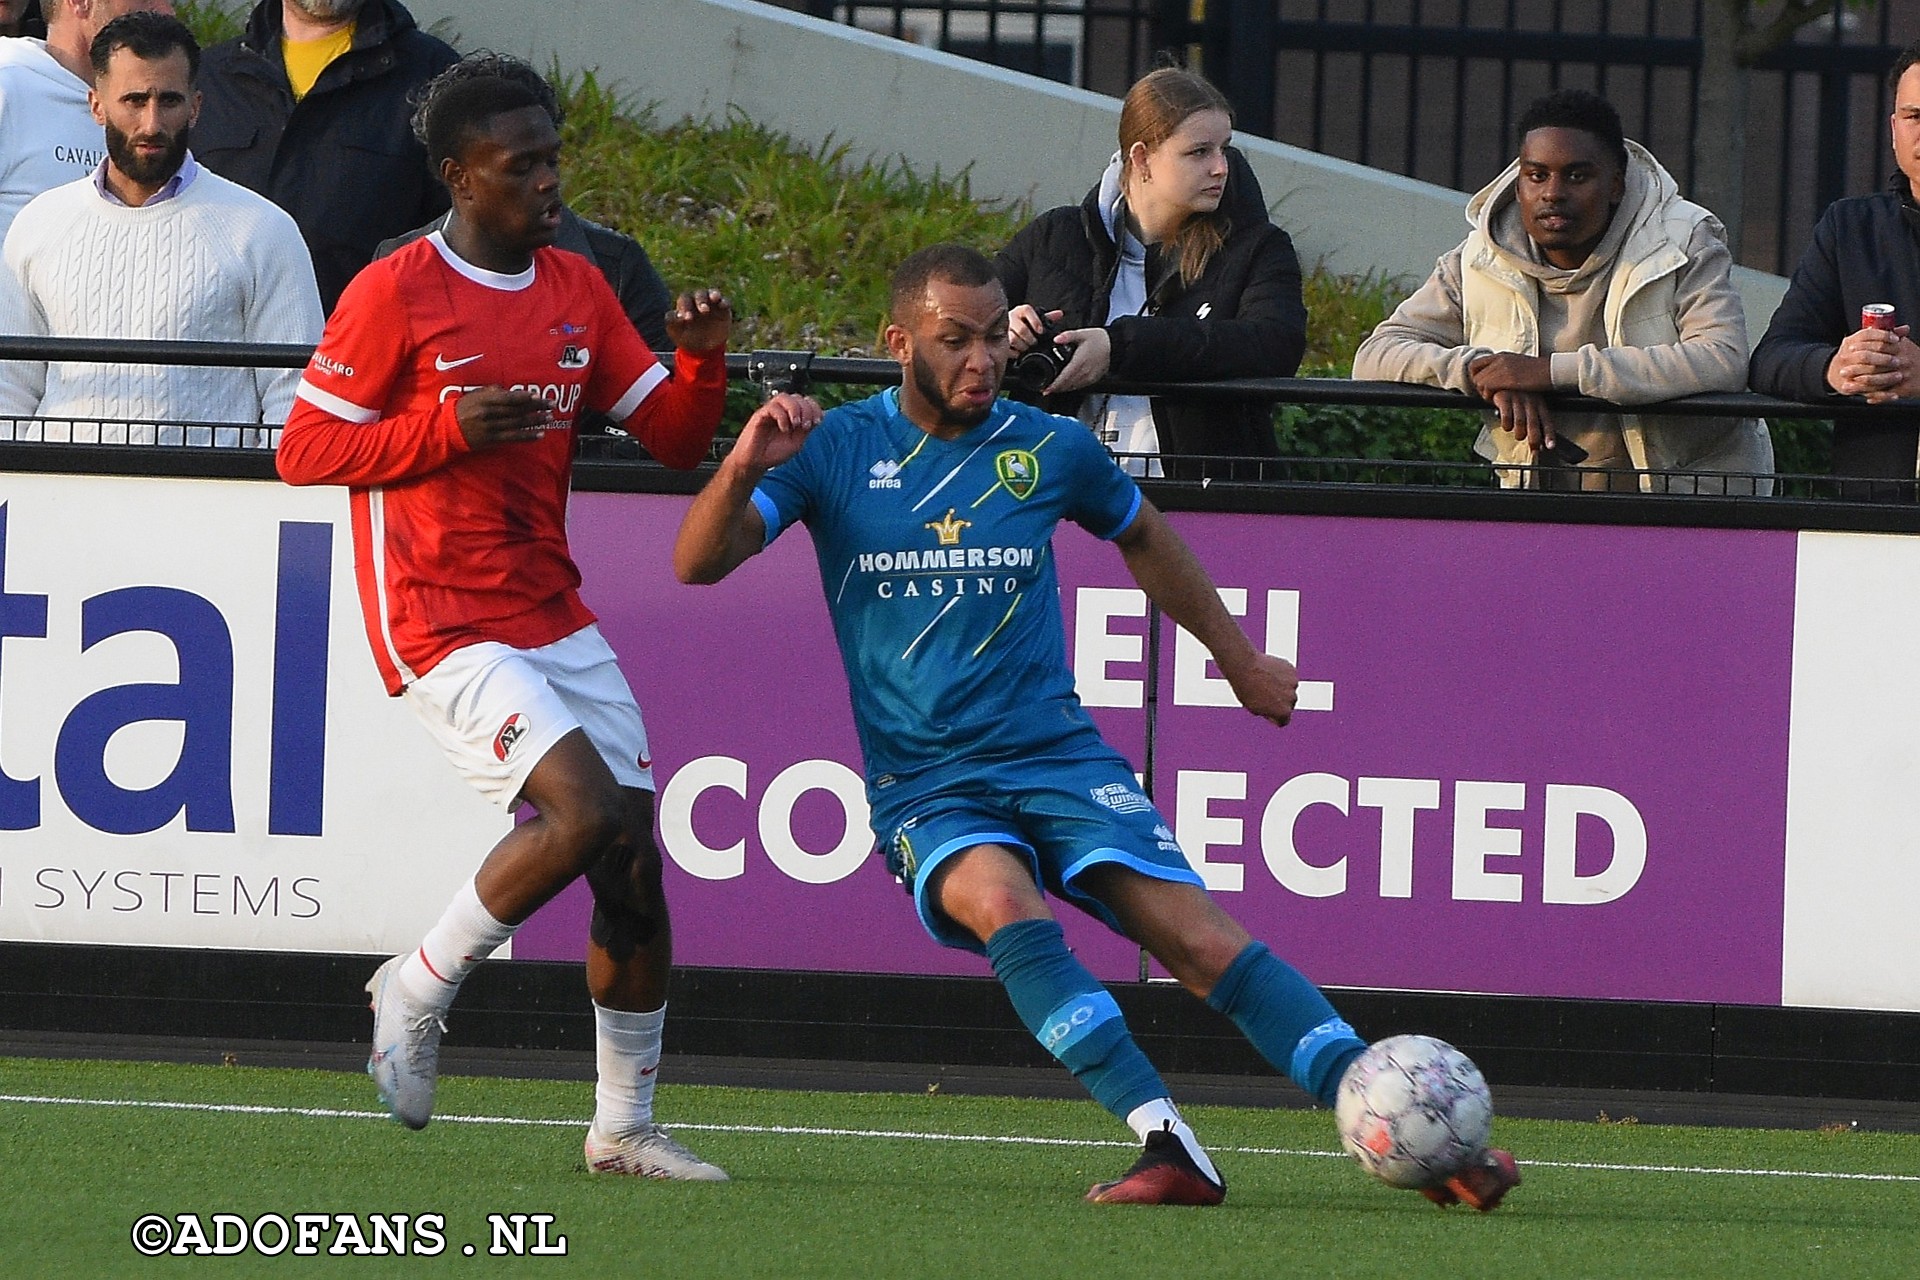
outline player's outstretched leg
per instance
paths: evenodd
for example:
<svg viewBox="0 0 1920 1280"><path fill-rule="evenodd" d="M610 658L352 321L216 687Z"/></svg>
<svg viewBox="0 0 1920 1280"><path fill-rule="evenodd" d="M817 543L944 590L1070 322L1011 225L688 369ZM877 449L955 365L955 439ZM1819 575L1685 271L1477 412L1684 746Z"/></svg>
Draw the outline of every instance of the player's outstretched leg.
<svg viewBox="0 0 1920 1280"><path fill-rule="evenodd" d="M412 953L391 958L379 968L367 985L374 1020L372 1050L367 1069L382 1100L396 1119L412 1129L424 1128L431 1118L437 1084L438 1053L447 1011L463 977L509 938L514 929L494 918L480 901L471 879L457 893L440 920Z"/></svg>
<svg viewBox="0 0 1920 1280"><path fill-rule="evenodd" d="M1311 981L1271 953L1264 944L1253 940L1243 948L1207 994L1207 1003L1233 1020L1258 1051L1321 1104L1333 1108L1342 1075L1367 1046Z"/></svg>
<svg viewBox="0 0 1920 1280"><path fill-rule="evenodd" d="M1325 1106L1333 1108L1345 1071L1366 1047L1314 984L1255 940L1243 949L1207 996L1208 1004L1229 1016L1263 1055ZM1479 1164L1462 1171L1439 1186L1424 1189L1425 1196L1442 1207L1462 1202L1481 1212L1492 1211L1521 1179L1514 1158L1505 1150L1489 1149Z"/></svg>
<svg viewBox="0 0 1920 1280"><path fill-rule="evenodd" d="M1143 1140L1143 1154L1122 1178L1093 1186L1086 1198L1097 1203L1213 1205L1223 1201L1226 1183L1173 1104L1165 1084L1132 1037L1113 998L1067 949L1060 925L1052 919L1029 919L1002 926L986 940L987 955L1023 1022L1047 1050L1072 1071L1098 1102L1128 1123Z"/></svg>
<svg viewBox="0 0 1920 1280"><path fill-rule="evenodd" d="M691 1152L654 1121L653 1104L663 1038L666 990L671 967L671 932L658 851L652 837L652 793L634 787L622 790L627 814L623 837L586 872L594 903L586 975L594 1001L597 1075L595 1113L584 1142L585 1159L589 1171L673 1180L728 1181L726 1171Z"/></svg>

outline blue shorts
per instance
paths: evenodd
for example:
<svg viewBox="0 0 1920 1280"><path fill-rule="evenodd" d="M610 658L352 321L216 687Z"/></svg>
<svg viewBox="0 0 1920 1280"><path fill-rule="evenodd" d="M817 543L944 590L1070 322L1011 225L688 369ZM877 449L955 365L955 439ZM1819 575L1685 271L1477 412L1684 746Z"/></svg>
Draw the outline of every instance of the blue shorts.
<svg viewBox="0 0 1920 1280"><path fill-rule="evenodd" d="M884 794L874 809L874 831L885 853L887 867L912 895L918 916L930 935L942 945L984 953L983 944L941 912L925 892L937 867L949 857L981 844L999 844L1028 857L1036 885L1122 932L1106 906L1074 885L1088 867L1117 863L1154 879L1203 886L1179 847L1168 824L1142 792L1131 770L1120 756L1107 752L1093 757L1029 758L1014 762L970 766L964 776L910 789L906 795Z"/></svg>

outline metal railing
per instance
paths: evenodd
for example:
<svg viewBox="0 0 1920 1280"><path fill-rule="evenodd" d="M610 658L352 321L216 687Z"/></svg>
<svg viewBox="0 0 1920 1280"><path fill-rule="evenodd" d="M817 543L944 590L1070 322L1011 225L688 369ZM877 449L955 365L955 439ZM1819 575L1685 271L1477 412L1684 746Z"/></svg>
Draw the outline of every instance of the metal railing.
<svg viewBox="0 0 1920 1280"><path fill-rule="evenodd" d="M1498 483L1493 465L1481 459L1443 460L1314 457L1262 458L1202 456L1208 480L1236 488L1266 484L1413 487L1491 487ZM1329 378L1268 378L1191 382L1111 382L1100 388L1118 393L1264 401L1278 405L1344 405L1473 412L1488 410L1487 403L1455 392L1408 384ZM221 367L296 368L305 366L314 349L305 345L0 336L0 360L142 363ZM1650 493L1690 502L1767 502L1777 499L1885 502L1920 500L1916 482L1813 475L1755 474L1671 470L1626 474L1650 476ZM1817 403L1789 401L1744 392L1700 395L1652 404L1627 406L1581 396L1549 396L1550 405L1565 412L1694 417L1904 421L1920 414L1920 402L1875 406L1839 396ZM891 359L823 356L809 351L761 350L727 356L728 378L773 390L806 390L816 385L898 386L901 368ZM175 428L171 437L136 446L102 435L98 419L0 419L0 440L100 452L189 450L208 453L259 452L210 440L209 432L232 432L236 424L139 424ZM618 435L581 437L582 460L620 464L647 461L637 442ZM1499 471L1537 482L1524 486L1572 496L1617 497L1620 491L1565 490L1569 468L1500 466ZM1696 482L1711 478L1728 492L1693 493ZM271 448L278 429L266 427L262 438L247 442ZM1761 480L1773 480L1773 498L1754 492ZM716 441L714 457L722 456L730 441Z"/></svg>

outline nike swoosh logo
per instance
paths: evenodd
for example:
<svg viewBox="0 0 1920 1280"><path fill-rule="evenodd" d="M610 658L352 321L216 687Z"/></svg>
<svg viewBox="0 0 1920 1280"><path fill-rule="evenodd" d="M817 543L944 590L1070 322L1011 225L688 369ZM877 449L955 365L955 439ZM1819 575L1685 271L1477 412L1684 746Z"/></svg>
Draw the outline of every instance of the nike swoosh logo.
<svg viewBox="0 0 1920 1280"><path fill-rule="evenodd" d="M484 353L482 353L460 359L448 361L443 355L436 354L434 363L436 370L444 372L466 365L483 358Z"/></svg>

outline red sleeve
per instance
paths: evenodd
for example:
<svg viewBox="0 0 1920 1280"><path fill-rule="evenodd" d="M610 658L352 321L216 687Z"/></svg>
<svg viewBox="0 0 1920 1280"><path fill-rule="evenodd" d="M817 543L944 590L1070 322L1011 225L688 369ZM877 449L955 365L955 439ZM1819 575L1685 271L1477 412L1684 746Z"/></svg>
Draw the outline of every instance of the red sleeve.
<svg viewBox="0 0 1920 1280"><path fill-rule="evenodd" d="M393 272L378 263L357 275L344 292L301 379L275 459L281 477L291 485L335 484L368 487L391 483L434 470L469 450L456 418L455 399L416 408L394 403L396 390L416 353L408 331L407 312Z"/></svg>
<svg viewBox="0 0 1920 1280"><path fill-rule="evenodd" d="M589 399L637 438L654 458L670 468L690 469L706 458L725 407L727 380L724 347L708 352L677 351L671 375L661 366L620 307L617 297L596 270L593 275L602 316L602 332L610 335L604 360L599 361Z"/></svg>

